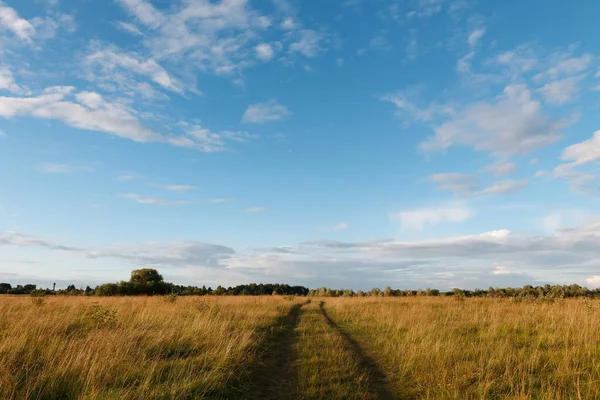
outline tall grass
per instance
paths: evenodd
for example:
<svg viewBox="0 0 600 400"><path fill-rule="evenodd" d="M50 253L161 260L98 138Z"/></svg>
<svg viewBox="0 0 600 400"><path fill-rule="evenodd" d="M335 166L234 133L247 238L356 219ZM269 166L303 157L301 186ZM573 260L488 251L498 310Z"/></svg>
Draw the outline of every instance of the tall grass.
<svg viewBox="0 0 600 400"><path fill-rule="evenodd" d="M508 300L480 299L468 299L461 301L445 298L390 298L342 299L326 299L326 306L333 318L365 345L385 372L398 398L455 399L600 399L600 303L589 300L573 300L551 303L514 303Z"/></svg>
<svg viewBox="0 0 600 400"><path fill-rule="evenodd" d="M275 323L289 312L294 303L281 297L164 298L156 297L121 298L53 297L40 302L27 297L0 296L0 399L98 398L103 399L174 399L208 397L217 398L231 398L238 375L255 361L257 348Z"/></svg>
<svg viewBox="0 0 600 400"><path fill-rule="evenodd" d="M361 368L357 354L354 354L341 334L330 326L322 313L318 304L314 302L303 307L303 311L297 331L297 340L294 347L296 359L297 379L296 386L290 390L294 399L372 399L376 398L370 389L369 375Z"/></svg>
<svg viewBox="0 0 600 400"><path fill-rule="evenodd" d="M589 300L564 300L551 303L514 303L507 299L399 298L325 298L323 311L317 298L307 305L304 300L277 296L254 297L123 297L119 298L59 297L36 298L0 295L0 399L243 399L247 398L342 399L394 398L405 399L600 399L600 302Z"/></svg>

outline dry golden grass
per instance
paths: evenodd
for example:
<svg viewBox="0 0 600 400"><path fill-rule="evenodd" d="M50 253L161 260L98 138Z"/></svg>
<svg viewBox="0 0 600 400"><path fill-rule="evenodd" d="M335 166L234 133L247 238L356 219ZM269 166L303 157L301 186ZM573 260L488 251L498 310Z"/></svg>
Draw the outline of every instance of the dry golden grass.
<svg viewBox="0 0 600 400"><path fill-rule="evenodd" d="M569 300L551 304L513 303L508 300L472 299L460 301L450 298L420 298L405 298L324 299L330 315L365 346L385 372L397 398L450 399L600 399L600 305L599 301Z"/></svg>
<svg viewBox="0 0 600 400"><path fill-rule="evenodd" d="M173 302L161 297L111 298L83 297L50 297L39 300L30 297L0 296L0 399L196 399L358 399L381 398L414 399L600 399L600 301L568 300L551 304L513 303L508 300L435 298L331 298L306 300L276 296L254 297L182 297Z"/></svg>
<svg viewBox="0 0 600 400"><path fill-rule="evenodd" d="M360 357L352 351L345 338L333 327L329 323L316 302L304 306L296 333L297 339L294 348L296 359L297 380L295 388L290 391L295 399L374 399L376 395L370 387L370 378L360 364Z"/></svg>
<svg viewBox="0 0 600 400"><path fill-rule="evenodd" d="M279 320L287 314L295 302L279 297L227 297L179 298L174 304L163 298L122 298L50 297L38 304L30 297L0 296L0 399L27 399L80 398L117 399L239 398L244 390L244 377L257 361L257 350Z"/></svg>

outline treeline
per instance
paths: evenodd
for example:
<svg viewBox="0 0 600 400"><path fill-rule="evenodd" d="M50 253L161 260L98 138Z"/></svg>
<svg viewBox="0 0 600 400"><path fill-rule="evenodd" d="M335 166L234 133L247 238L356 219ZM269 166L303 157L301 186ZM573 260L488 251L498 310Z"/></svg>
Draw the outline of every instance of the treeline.
<svg viewBox="0 0 600 400"><path fill-rule="evenodd" d="M457 298L480 297L524 299L543 299L550 300L562 298L581 297L600 297L600 288L592 290L576 284L568 285L552 285L536 286L526 285L521 288L494 288L469 290L455 289L451 291L441 291L437 289L412 290L393 289L389 286L384 289L375 288L368 291L343 290L326 288L311 289L301 286L292 286L285 284L249 284L226 288L221 286L216 288L178 285L164 281L163 277L155 269L142 269L132 271L130 280L113 283L102 284L94 288L88 286L84 289L71 285L64 289L57 290L47 289L38 289L36 285L30 284L13 287L7 283L0 283L0 294L26 295L27 294L36 296L51 295L124 296L147 295L165 295L169 294L183 296L226 295L247 295L251 296L268 295L285 295L331 297L395 297L418 296L453 296Z"/></svg>
<svg viewBox="0 0 600 400"><path fill-rule="evenodd" d="M368 291L360 291L331 289L326 287L310 290L307 296L328 297L397 297L420 296L453 296L461 298L471 297L512 298L545 298L552 299L576 297L600 297L600 288L592 290L576 284L568 285L551 285L547 284L543 286L538 286L526 285L521 288L497 288L491 287L487 289L464 290L456 288L451 291L441 291L437 289L421 289L417 290L405 289L393 289L389 286L382 290L378 288L374 288Z"/></svg>
<svg viewBox="0 0 600 400"><path fill-rule="evenodd" d="M219 285L217 288L178 285L164 281L163 277L155 269L141 269L132 271L130 280L116 283L106 283L93 288L88 286L84 289L70 285L65 289L54 290L50 289L38 289L36 285L30 284L13 287L7 283L0 283L0 294L27 294L36 296L51 295L125 296L148 295L165 295L170 294L182 296L192 295L196 296L211 295L247 295L251 296L268 295L287 295L306 296L309 292L308 288L301 286L292 286L285 284L249 284L226 288Z"/></svg>

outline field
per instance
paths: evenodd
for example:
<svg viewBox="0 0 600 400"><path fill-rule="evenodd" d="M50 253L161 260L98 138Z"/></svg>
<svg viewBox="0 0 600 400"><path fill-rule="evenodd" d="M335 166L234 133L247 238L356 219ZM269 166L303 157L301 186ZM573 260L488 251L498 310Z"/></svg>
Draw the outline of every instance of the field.
<svg viewBox="0 0 600 400"><path fill-rule="evenodd" d="M0 296L0 399L378 399L600 399L600 303L596 300L560 300L552 303L512 302L508 299L464 299L425 297L391 298L314 298L271 296L257 297L73 297L51 296L42 299L23 296Z"/></svg>

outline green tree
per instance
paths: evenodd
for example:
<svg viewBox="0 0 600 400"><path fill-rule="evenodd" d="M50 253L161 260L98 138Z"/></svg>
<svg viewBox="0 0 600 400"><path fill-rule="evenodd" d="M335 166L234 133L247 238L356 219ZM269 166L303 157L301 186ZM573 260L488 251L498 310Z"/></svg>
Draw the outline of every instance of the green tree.
<svg viewBox="0 0 600 400"><path fill-rule="evenodd" d="M0 294L5 294L9 293L12 288L11 284L7 283L0 283Z"/></svg>
<svg viewBox="0 0 600 400"><path fill-rule="evenodd" d="M163 282L163 278L161 274L159 274L157 270L153 269L139 269L131 271L131 277L130 282L137 284L155 284Z"/></svg>

